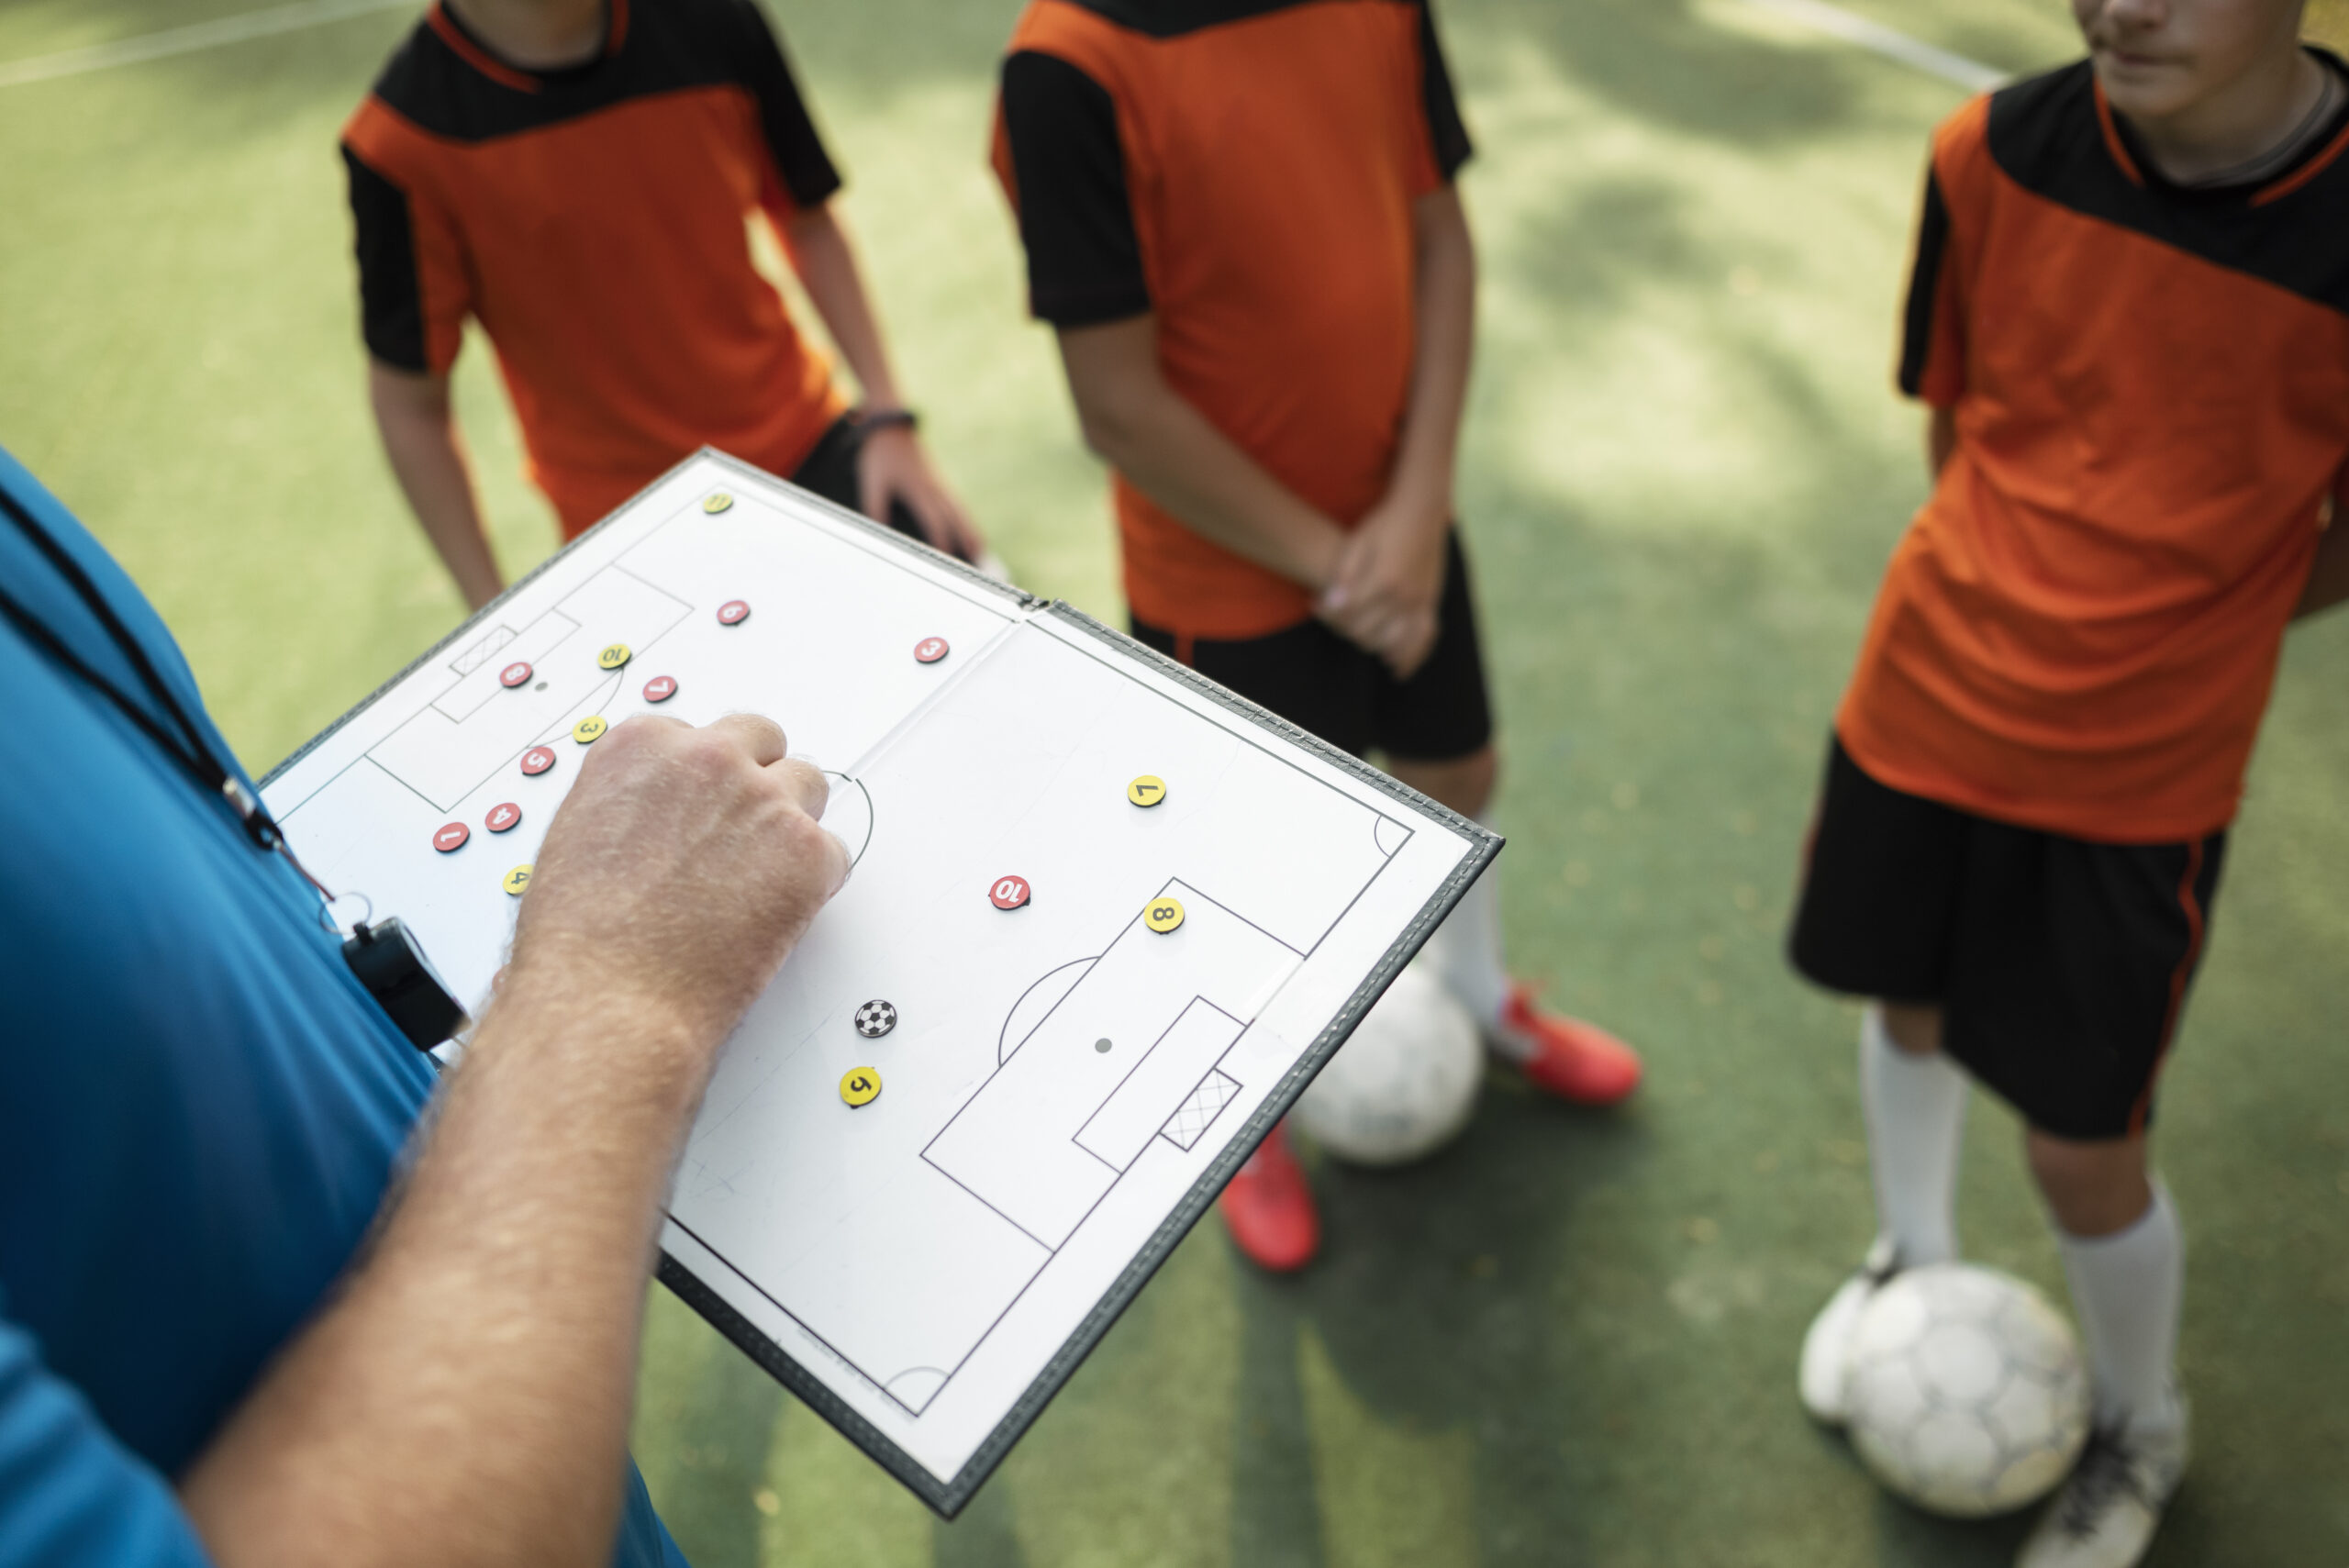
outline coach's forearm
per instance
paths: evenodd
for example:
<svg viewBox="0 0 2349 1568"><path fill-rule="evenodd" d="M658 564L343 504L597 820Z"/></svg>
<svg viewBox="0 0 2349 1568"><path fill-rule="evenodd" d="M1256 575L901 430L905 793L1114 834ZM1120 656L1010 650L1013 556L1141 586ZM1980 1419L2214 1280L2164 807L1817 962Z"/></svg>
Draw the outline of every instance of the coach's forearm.
<svg viewBox="0 0 2349 1568"><path fill-rule="evenodd" d="M1282 484L1167 384L1156 362L1154 317L1144 317L1102 326L1062 331L1059 339L1086 444L1127 479L1197 533L1318 594L1330 581L1346 536L1337 524Z"/></svg>
<svg viewBox="0 0 2349 1568"><path fill-rule="evenodd" d="M369 370L370 399L390 465L415 514L471 607L478 608L500 593L504 583L482 522L467 455L454 418L446 378L400 371L371 360Z"/></svg>
<svg viewBox="0 0 2349 1568"><path fill-rule="evenodd" d="M320 1563L350 1568L413 1563L599 1565L607 1561L618 1518L644 1282L670 1164L705 1084L708 1047L683 1037L684 1025L598 987L596 974L537 973L512 977L450 1083L417 1162L371 1251L322 1317L295 1341L184 1480L183 1501L216 1560L225 1565Z"/></svg>

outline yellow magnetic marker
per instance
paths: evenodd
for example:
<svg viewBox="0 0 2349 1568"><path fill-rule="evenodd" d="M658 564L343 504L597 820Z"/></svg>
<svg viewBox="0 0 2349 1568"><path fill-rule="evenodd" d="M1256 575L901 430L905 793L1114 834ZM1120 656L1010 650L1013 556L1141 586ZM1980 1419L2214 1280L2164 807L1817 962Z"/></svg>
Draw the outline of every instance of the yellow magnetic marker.
<svg viewBox="0 0 2349 1568"><path fill-rule="evenodd" d="M607 720L601 716L590 716L579 721L573 728L572 735L574 740L582 745L590 744L606 733L609 728Z"/></svg>
<svg viewBox="0 0 2349 1568"><path fill-rule="evenodd" d="M503 878L502 884L505 890L510 896L518 897L524 894L531 879L533 869L531 864L524 863L512 868Z"/></svg>
<svg viewBox="0 0 2349 1568"><path fill-rule="evenodd" d="M703 510L708 515L718 515L729 509L734 503L732 495L720 492L707 496L702 504Z"/></svg>
<svg viewBox="0 0 2349 1568"><path fill-rule="evenodd" d="M1151 901L1145 907L1144 921L1149 929L1159 934L1171 933L1184 922L1186 912L1180 901L1170 895L1163 895Z"/></svg>
<svg viewBox="0 0 2349 1568"><path fill-rule="evenodd" d="M1144 774L1134 778L1128 786L1127 795L1130 801L1139 807L1152 807L1164 799L1166 792L1164 781L1157 775Z"/></svg>
<svg viewBox="0 0 2349 1568"><path fill-rule="evenodd" d="M601 650L597 657L598 666L607 671L617 670L628 663L632 657L632 651L626 643L615 643Z"/></svg>
<svg viewBox="0 0 2349 1568"><path fill-rule="evenodd" d="M881 1083L878 1073L873 1068L861 1066L851 1069L841 1081L840 1093L844 1103L852 1107L864 1106L875 1098L881 1091Z"/></svg>

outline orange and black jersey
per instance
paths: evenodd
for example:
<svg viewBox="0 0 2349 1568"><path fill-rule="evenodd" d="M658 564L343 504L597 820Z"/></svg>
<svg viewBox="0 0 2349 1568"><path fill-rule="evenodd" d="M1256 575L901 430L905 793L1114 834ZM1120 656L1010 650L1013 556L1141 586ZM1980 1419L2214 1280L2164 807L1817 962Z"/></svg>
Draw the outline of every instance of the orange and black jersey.
<svg viewBox="0 0 2349 1568"><path fill-rule="evenodd" d="M1161 362L1171 384L1273 475L1322 511L1350 524L1375 503L1388 478L1408 395L1414 340L1412 201L1449 183L1471 151L1426 0L1034 0L1020 17L1003 70L995 166L1018 212L1034 315L1065 329L1155 313ZM1141 619L1197 637L1262 636L1310 616L1305 590L1205 540L1120 479L1115 484L1129 601Z"/></svg>
<svg viewBox="0 0 2349 1568"><path fill-rule="evenodd" d="M2083 62L1971 101L1936 132L1899 368L1902 389L1954 414L1955 449L1893 557L1837 727L1848 751L1869 773L1896 788L2000 820L2095 841L2175 842L2206 836L2231 819L2281 646L2349 457L2349 112L2317 137L2296 164L2255 187L2181 188L2161 179Z"/></svg>
<svg viewBox="0 0 2349 1568"><path fill-rule="evenodd" d="M597 59L564 72L525 72L498 58L438 3L406 39L344 131L343 148L356 226L364 337L372 356L395 368L441 373L454 361L468 315L489 333L516 406L535 475L574 534L705 441L788 473L841 410L824 359L804 343L752 259L746 219L762 209L775 221L825 202L841 185L777 44L752 0L610 0L607 44Z"/></svg>

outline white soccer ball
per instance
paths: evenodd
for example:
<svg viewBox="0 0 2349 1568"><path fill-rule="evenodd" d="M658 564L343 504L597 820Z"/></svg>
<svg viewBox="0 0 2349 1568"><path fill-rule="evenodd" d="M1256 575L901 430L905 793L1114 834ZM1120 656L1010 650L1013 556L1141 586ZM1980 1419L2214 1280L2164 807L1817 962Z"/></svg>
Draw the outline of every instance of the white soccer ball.
<svg viewBox="0 0 2349 1568"><path fill-rule="evenodd" d="M1292 1116L1299 1128L1336 1159L1366 1166L1394 1166L1426 1157L1458 1135L1473 1115L1483 1073L1483 1051L1475 1025L1464 1008L1433 974L1416 963L1407 966L1298 1101Z"/></svg>
<svg viewBox="0 0 2349 1568"><path fill-rule="evenodd" d="M1969 1263L1944 1263L1902 1271L1871 1296L1856 1323L1846 1391L1850 1436L1862 1461L1887 1488L1925 1509L1957 1518L1980 1517L2018 1508L2049 1493L2072 1468L2088 1435L2090 1385L2075 1335L2064 1316L2034 1287L2002 1272Z"/></svg>

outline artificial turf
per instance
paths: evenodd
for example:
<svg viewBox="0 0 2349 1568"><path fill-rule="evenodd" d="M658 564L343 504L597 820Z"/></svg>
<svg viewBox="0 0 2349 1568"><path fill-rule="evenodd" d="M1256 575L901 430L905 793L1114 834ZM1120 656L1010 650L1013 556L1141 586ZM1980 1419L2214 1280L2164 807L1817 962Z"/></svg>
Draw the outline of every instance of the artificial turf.
<svg viewBox="0 0 2349 1568"><path fill-rule="evenodd" d="M1496 1080L1466 1140L1420 1168L1385 1174L1320 1166L1328 1253L1292 1282L1252 1274L1211 1224L1189 1240L957 1523L943 1525L659 1290L650 1313L635 1449L676 1536L698 1564L1987 1564L2007 1561L2021 1524L1946 1525L1887 1501L1793 1402L1792 1354L1805 1319L1865 1242L1870 1207L1851 1067L1853 1015L1788 976L1779 945L1828 721L1886 553L1923 490L1918 416L1889 392L1891 341L1926 134L1959 90L1731 0L1445 0L1441 15L1479 156L1463 181L1483 250L1483 332L1461 484L1505 735L1503 892L1519 967L1646 1050L1650 1083L1620 1113L1573 1113ZM117 550L179 632L227 733L263 768L444 632L461 610L389 482L364 408L335 129L407 20L395 11L0 92L0 437ZM2349 1554L2349 1114L2339 1060L2349 828L2335 806L2349 751L2336 697L2349 673L2349 617L2293 634L2163 1107L2157 1150L2193 1239L2184 1354L2200 1449L2153 1562L2339 1565ZM774 6L841 162L878 294L938 455L1025 584L1118 614L1100 475L1078 448L1048 336L1023 321L1015 239L983 166L993 61L1015 9L1002 0L796 0ZM1961 1215L1972 1254L2062 1288L2006 1111L1976 1104ZM2060 61L2075 46L2056 0L1849 0L1851 8L2007 70ZM0 10L0 63L246 10L252 0L17 0ZM503 558L520 568L552 545L548 509L521 484L509 417L478 342L459 389ZM2311 26L2349 32L2349 6L2324 0Z"/></svg>

